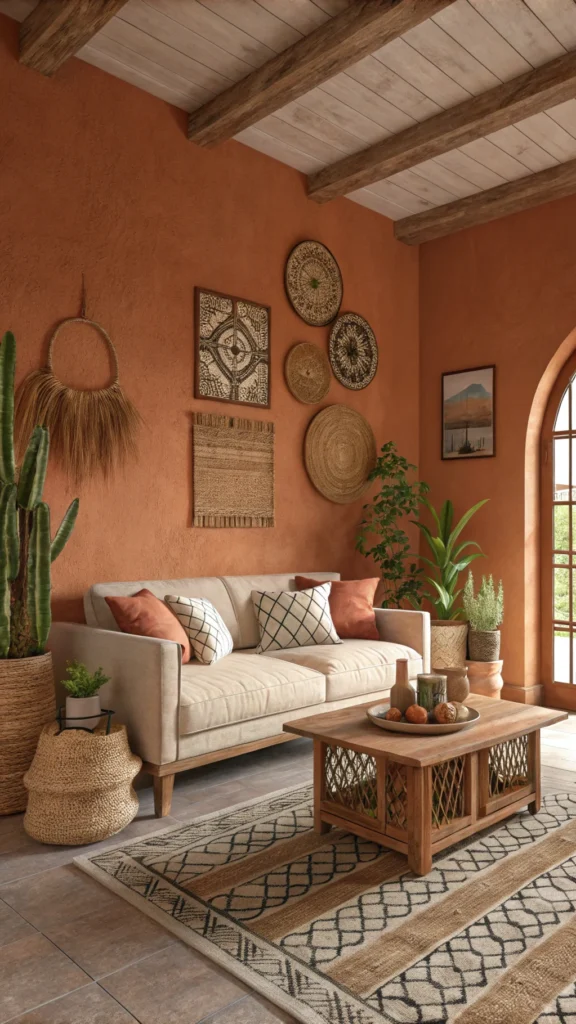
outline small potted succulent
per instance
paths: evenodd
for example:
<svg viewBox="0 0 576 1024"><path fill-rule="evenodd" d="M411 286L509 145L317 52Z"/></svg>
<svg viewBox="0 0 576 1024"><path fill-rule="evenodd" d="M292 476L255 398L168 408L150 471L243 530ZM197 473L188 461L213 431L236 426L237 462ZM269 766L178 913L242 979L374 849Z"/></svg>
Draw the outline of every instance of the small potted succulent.
<svg viewBox="0 0 576 1024"><path fill-rule="evenodd" d="M66 727L93 730L98 726L101 710L99 690L109 679L99 667L94 673L90 673L84 663L75 661L67 663L67 678L61 681L68 694L66 701Z"/></svg>
<svg viewBox="0 0 576 1024"><path fill-rule="evenodd" d="M501 635L499 627L503 621L504 601L502 580L496 587L492 576L483 576L479 590L475 594L473 574L469 572L462 596L464 613L469 623L468 644L470 685L473 692L480 693L490 696L498 696L502 683L501 671L503 663L499 660Z"/></svg>

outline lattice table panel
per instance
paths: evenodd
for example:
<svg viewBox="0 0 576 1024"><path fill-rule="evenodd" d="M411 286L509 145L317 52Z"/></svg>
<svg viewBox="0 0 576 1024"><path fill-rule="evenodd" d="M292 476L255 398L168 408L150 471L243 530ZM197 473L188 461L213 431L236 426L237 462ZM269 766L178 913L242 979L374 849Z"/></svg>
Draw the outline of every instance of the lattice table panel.
<svg viewBox="0 0 576 1024"><path fill-rule="evenodd" d="M324 767L325 791L325 799L370 818L377 818L377 771L375 758L367 754L336 746L326 745Z"/></svg>
<svg viewBox="0 0 576 1024"><path fill-rule="evenodd" d="M432 827L438 829L451 823L455 820L464 816L464 799L465 757L461 756L436 765L432 766Z"/></svg>
<svg viewBox="0 0 576 1024"><path fill-rule="evenodd" d="M405 832L408 824L407 813L407 799L408 791L406 766L389 760L386 767L385 789L386 824Z"/></svg>
<svg viewBox="0 0 576 1024"><path fill-rule="evenodd" d="M492 798L525 786L530 782L530 774L528 752L528 735L523 735L493 747L489 749L488 770L488 786L489 796Z"/></svg>

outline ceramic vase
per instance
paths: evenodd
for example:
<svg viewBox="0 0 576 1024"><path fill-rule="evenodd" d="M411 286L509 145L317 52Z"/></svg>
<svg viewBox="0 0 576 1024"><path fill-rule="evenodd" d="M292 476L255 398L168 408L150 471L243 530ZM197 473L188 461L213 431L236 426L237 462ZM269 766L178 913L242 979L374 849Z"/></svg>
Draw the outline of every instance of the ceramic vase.
<svg viewBox="0 0 576 1024"><path fill-rule="evenodd" d="M503 684L503 679L501 674L503 665L503 660L490 662L474 661L468 660L467 665L471 693L498 699L500 698Z"/></svg>
<svg viewBox="0 0 576 1024"><path fill-rule="evenodd" d="M66 697L66 728L70 728L94 730L98 726L100 719L94 716L100 716L101 709L100 700L100 696L97 694L90 697Z"/></svg>
<svg viewBox="0 0 576 1024"><path fill-rule="evenodd" d="M439 670L435 666L433 671L441 671L447 678L447 700L465 703L470 693L470 686L468 678L468 670L466 666L462 667L446 668Z"/></svg>
<svg viewBox="0 0 576 1024"><path fill-rule="evenodd" d="M445 668L464 667L466 663L466 651L467 645L468 623L449 620L432 620L431 627L431 664L441 670Z"/></svg>
<svg viewBox="0 0 576 1024"><path fill-rule="evenodd" d="M416 702L416 696L414 686L409 682L408 669L408 661L405 659L398 659L396 663L396 681L390 692L390 707L394 707L400 710L404 714L408 707Z"/></svg>

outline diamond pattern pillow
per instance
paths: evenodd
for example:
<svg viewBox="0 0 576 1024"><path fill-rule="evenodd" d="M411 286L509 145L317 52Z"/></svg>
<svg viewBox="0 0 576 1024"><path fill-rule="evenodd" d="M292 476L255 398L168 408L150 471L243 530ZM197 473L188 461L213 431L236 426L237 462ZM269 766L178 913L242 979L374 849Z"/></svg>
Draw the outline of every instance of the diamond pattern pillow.
<svg viewBox="0 0 576 1024"><path fill-rule="evenodd" d="M252 591L252 599L260 630L260 642L256 650L258 654L273 650L277 650L303 646L341 643L333 624L329 608L329 598L331 585L329 582L319 586L297 592L282 591L278 592Z"/></svg>
<svg viewBox="0 0 576 1024"><path fill-rule="evenodd" d="M182 625L196 657L201 663L209 665L214 663L232 652L233 648L232 636L222 618L214 606L205 599L180 596L166 595L165 601Z"/></svg>

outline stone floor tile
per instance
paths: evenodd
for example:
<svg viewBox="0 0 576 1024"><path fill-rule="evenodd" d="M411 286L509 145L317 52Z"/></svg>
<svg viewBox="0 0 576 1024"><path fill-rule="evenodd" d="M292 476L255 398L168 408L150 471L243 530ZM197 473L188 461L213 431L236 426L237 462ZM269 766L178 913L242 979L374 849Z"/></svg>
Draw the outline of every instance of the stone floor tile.
<svg viewBox="0 0 576 1024"><path fill-rule="evenodd" d="M17 940L2 947L0 959L0 1024L44 1002L64 995L82 986L90 981L87 975L45 937L38 933Z"/></svg>
<svg viewBox="0 0 576 1024"><path fill-rule="evenodd" d="M239 1000L225 1008L211 1017L209 1024L280 1024L295 1024L295 1018L266 1000L254 994Z"/></svg>
<svg viewBox="0 0 576 1024"><path fill-rule="evenodd" d="M100 985L111 994L143 1024L194 1024L247 994L247 989L225 972L221 970L187 946L178 943L165 950L100 980Z"/></svg>
<svg viewBox="0 0 576 1024"><path fill-rule="evenodd" d="M46 1003L22 1015L12 1019L11 1024L139 1024L134 1017L96 984L91 984L61 998Z"/></svg>
<svg viewBox="0 0 576 1024"><path fill-rule="evenodd" d="M72 865L64 865L53 870L39 874L31 878L23 878L0 887L1 898L28 922L45 933L50 927L54 929L91 912L125 906L125 901L106 889L93 879Z"/></svg>
<svg viewBox="0 0 576 1024"><path fill-rule="evenodd" d="M6 903L0 899L0 947L19 939L27 935L35 933L35 929L28 923Z"/></svg>
<svg viewBox="0 0 576 1024"><path fill-rule="evenodd" d="M95 979L120 969L173 944L176 940L171 933L122 899L118 898L112 906L108 905L96 911L92 910L65 923L44 929L44 934L88 974Z"/></svg>

